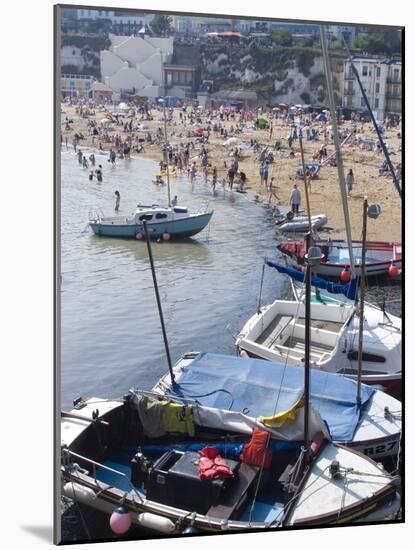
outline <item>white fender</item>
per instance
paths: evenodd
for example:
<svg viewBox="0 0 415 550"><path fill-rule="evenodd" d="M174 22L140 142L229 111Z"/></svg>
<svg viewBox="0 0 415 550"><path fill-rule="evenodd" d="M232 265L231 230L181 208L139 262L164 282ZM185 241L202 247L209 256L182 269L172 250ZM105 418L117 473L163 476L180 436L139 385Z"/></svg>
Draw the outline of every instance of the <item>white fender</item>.
<svg viewBox="0 0 415 550"><path fill-rule="evenodd" d="M148 529L163 533L170 534L175 530L175 526L173 522L169 519L149 512L145 512L138 515L138 524Z"/></svg>

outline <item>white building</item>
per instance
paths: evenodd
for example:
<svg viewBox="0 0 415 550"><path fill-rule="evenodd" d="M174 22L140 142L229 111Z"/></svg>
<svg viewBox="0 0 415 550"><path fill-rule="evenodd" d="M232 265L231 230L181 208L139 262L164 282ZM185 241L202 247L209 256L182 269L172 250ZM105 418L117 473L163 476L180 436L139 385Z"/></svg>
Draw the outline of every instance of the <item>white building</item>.
<svg viewBox="0 0 415 550"><path fill-rule="evenodd" d="M367 58L355 58L353 63L357 71L369 103L372 110L379 120L383 120L387 113L401 114L402 110L401 75L402 66L401 62L396 62L383 59ZM366 111L367 107L358 83L353 73L350 61L346 60L344 64L344 84L343 107L360 111Z"/></svg>
<svg viewBox="0 0 415 550"><path fill-rule="evenodd" d="M164 94L164 73L163 64L171 62L173 51L173 38L158 38L146 36L134 37L121 36L109 34L111 45L109 50L104 50L100 52L102 81L115 92L132 91L136 94L147 97L157 97Z"/></svg>
<svg viewBox="0 0 415 550"><path fill-rule="evenodd" d="M77 9L77 16L78 20L102 20L106 19L111 21L114 24L133 24L142 25L149 22L154 16L154 14L143 13L135 11L117 10L93 9Z"/></svg>

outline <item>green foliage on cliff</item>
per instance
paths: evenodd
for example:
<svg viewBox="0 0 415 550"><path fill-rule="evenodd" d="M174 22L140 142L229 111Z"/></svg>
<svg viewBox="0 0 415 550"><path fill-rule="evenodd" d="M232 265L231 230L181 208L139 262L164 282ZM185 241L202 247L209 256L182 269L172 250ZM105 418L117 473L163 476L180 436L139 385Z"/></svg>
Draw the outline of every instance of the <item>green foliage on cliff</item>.
<svg viewBox="0 0 415 550"><path fill-rule="evenodd" d="M110 41L108 37L102 36L95 36L72 34L63 34L61 41L61 46L73 46L82 49L86 48L93 51L98 53L103 50L108 48L110 45Z"/></svg>
<svg viewBox="0 0 415 550"><path fill-rule="evenodd" d="M388 30L370 29L367 35L358 37L353 44L353 48L372 54L391 55L402 55L402 34L401 30L391 29L393 30Z"/></svg>

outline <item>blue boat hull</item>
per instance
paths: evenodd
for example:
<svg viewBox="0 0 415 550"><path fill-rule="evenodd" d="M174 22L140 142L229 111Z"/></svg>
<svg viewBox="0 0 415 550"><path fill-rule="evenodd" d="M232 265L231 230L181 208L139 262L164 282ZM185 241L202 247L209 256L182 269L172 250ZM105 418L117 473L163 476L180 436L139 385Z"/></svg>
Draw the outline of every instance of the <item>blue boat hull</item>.
<svg viewBox="0 0 415 550"><path fill-rule="evenodd" d="M191 216L187 218L159 223L153 223L149 222L147 226L150 238L155 239L161 237L164 233L168 233L173 239L191 237L204 229L208 224L212 216L213 212L199 215ZM94 233L100 236L120 238L135 238L140 233L144 238L144 228L143 224L132 224L130 225L113 223L109 224L90 222L89 224Z"/></svg>

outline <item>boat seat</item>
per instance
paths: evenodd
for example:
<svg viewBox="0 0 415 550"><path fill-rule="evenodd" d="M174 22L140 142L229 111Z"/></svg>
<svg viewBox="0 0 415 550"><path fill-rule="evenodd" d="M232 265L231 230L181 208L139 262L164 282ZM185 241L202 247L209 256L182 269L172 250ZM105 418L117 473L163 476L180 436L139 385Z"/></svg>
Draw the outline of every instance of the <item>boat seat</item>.
<svg viewBox="0 0 415 550"><path fill-rule="evenodd" d="M245 501L249 489L255 480L260 469L261 468L241 462L236 479L230 489L223 494L218 504L211 506L207 513L207 515L213 518L228 519L238 510Z"/></svg>
<svg viewBox="0 0 415 550"><path fill-rule="evenodd" d="M292 316L278 315L271 322L268 326L261 334L256 340L256 343L263 345L264 347L271 348L274 343L278 337L290 323L293 318Z"/></svg>

